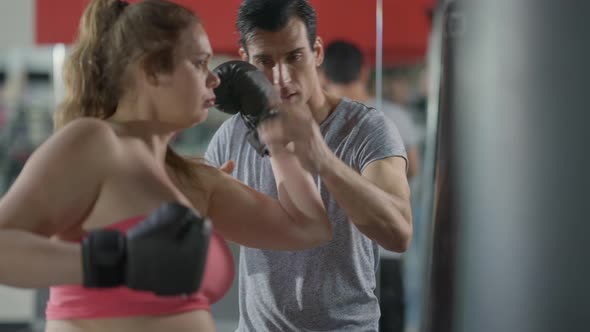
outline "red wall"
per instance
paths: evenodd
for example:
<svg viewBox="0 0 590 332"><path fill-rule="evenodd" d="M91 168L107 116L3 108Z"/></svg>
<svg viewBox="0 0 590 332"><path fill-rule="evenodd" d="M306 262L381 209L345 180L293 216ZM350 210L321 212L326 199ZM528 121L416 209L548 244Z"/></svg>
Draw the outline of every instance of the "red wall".
<svg viewBox="0 0 590 332"><path fill-rule="evenodd" d="M383 0L384 20L383 43L385 64L395 64L418 61L425 55L430 23L426 14L428 8L432 7L434 0ZM318 33L327 44L330 40L342 38L354 41L370 56L374 58L375 42L376 2L369 0L311 0L318 14ZM81 13L89 0L36 0L36 40L37 44L71 43L75 36ZM237 54L238 37L235 28L236 13L241 0L174 0L193 9L202 19L207 29L213 47L216 53Z"/></svg>

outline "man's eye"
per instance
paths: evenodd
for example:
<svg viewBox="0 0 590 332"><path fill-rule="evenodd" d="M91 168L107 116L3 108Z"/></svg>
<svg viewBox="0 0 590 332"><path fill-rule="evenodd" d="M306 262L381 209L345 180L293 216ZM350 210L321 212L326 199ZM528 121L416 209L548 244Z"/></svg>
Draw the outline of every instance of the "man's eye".
<svg viewBox="0 0 590 332"><path fill-rule="evenodd" d="M303 54L301 53L294 53L296 54L292 54L289 59L291 61L298 61L302 59L303 58Z"/></svg>
<svg viewBox="0 0 590 332"><path fill-rule="evenodd" d="M271 66L273 63L273 61L269 59L260 59L259 58L258 63L264 66Z"/></svg>

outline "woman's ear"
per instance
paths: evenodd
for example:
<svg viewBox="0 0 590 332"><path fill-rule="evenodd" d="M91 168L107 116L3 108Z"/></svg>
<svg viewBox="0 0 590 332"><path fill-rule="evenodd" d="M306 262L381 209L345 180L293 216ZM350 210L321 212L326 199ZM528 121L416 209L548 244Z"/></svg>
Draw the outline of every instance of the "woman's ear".
<svg viewBox="0 0 590 332"><path fill-rule="evenodd" d="M150 72L145 70L143 71L145 80L147 81L149 85L156 87L160 84L159 78L157 74L153 72Z"/></svg>
<svg viewBox="0 0 590 332"><path fill-rule="evenodd" d="M150 86L156 87L168 84L172 79L172 73L173 69L167 70L157 65L157 62L151 61L150 57L139 60L139 65L140 77L144 79Z"/></svg>
<svg viewBox="0 0 590 332"><path fill-rule="evenodd" d="M150 63L149 59L144 58L139 61L138 66L138 76L144 81L148 83L148 85L155 87L159 85L159 79L158 75Z"/></svg>

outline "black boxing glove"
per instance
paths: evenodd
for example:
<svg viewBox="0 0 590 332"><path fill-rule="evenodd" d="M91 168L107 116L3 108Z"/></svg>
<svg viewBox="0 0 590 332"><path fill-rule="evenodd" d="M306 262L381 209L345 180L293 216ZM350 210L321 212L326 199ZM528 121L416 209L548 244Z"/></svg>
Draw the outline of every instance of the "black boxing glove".
<svg viewBox="0 0 590 332"><path fill-rule="evenodd" d="M260 70L256 67L248 62L235 60L224 63L215 68L213 72L220 77L220 85L214 91L216 98L216 108L223 112L231 114L239 113L249 129L247 135L247 140L261 156L268 155L268 151L265 145L260 141L256 128L262 121L277 114L276 106L280 101L280 97L270 82Z"/></svg>
<svg viewBox="0 0 590 332"><path fill-rule="evenodd" d="M125 234L115 230L100 230L91 232L82 242L84 280L83 285L90 288L98 288L124 286L134 290L149 291L161 296L170 296L194 293L199 289L204 272L207 257L211 227L210 220L198 216L186 206L173 202L164 204L143 221Z"/></svg>

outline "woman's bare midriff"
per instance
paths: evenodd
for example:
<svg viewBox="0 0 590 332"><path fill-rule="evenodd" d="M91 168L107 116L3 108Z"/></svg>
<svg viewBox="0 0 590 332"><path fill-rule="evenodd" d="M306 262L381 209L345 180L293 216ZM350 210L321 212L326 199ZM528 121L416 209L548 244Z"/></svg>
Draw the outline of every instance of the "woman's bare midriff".
<svg viewBox="0 0 590 332"><path fill-rule="evenodd" d="M183 332L215 332L215 325L212 317L209 311L202 310L193 311L171 315L151 316L133 317L129 318L77 320L53 321L48 321L46 325L46 332L162 332L166 331Z"/></svg>

